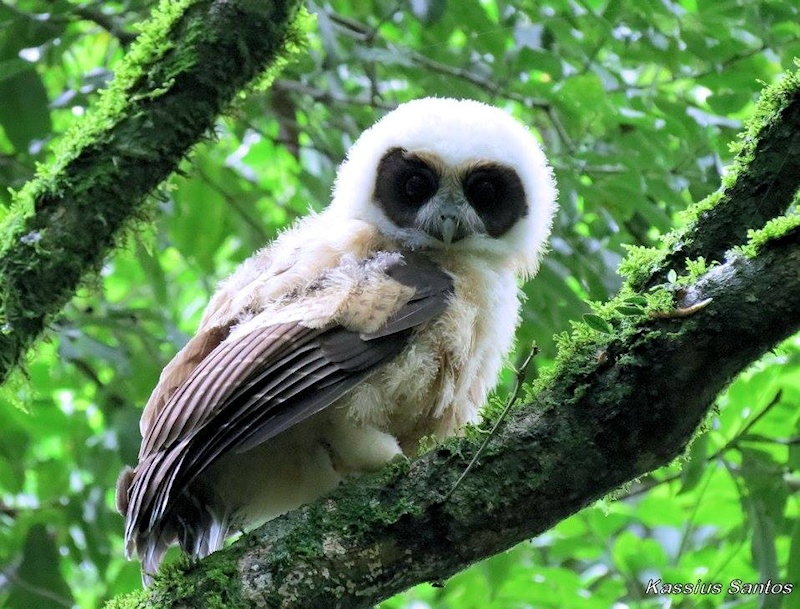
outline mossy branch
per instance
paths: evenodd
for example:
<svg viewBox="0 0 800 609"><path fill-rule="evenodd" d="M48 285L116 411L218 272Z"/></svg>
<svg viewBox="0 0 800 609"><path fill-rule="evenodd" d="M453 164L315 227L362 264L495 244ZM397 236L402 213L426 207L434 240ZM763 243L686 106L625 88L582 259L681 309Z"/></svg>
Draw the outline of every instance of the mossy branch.
<svg viewBox="0 0 800 609"><path fill-rule="evenodd" d="M161 3L128 54L97 108L69 133L51 163L39 169L37 177L16 195L13 209L5 216L0 247L0 382L4 380L44 330L49 319L67 303L86 274L97 270L131 220L142 215L148 195L176 169L195 143L212 129L215 121L237 93L262 74L276 69L300 36L294 21L299 0L183 0Z"/></svg>
<svg viewBox="0 0 800 609"><path fill-rule="evenodd" d="M751 163L741 164L727 182L725 197L717 197L731 213L713 213L694 223L684 235L687 243L701 243L708 231L723 226L726 255L718 255L719 265L694 265L695 274L675 289L660 289L669 295L672 309L607 320L612 333L581 328L563 348L554 372L543 381L533 402L512 411L466 477L453 489L481 442L481 437L449 440L411 463L395 463L378 474L345 481L332 495L274 520L225 549L197 563L182 563L166 570L151 589L114 601L109 607L300 608L366 608L419 582L439 582L471 564L538 534L629 481L667 463L682 453L721 390L746 366L800 328L800 217L794 209L798 189L771 188L773 217L789 210L784 220L767 223L757 214L741 212L755 201L743 184L754 184L750 171L779 142L792 141L799 128L790 112L777 112L759 129ZM774 185L786 162L764 164L757 182ZM620 297L630 300L634 290L629 282ZM637 252L644 265L656 258ZM779 157L794 158L785 148ZM649 265L640 276L654 272Z"/></svg>
<svg viewBox="0 0 800 609"><path fill-rule="evenodd" d="M707 264L724 260L727 251L744 243L750 230L759 230L770 220L784 214L800 185L800 72L786 74L782 81L765 89L746 128L735 145L736 159L720 190L689 210L687 225L667 236L661 259L652 269L640 269L639 277L632 282L636 288L651 287L664 281L669 271L683 272L689 262L703 258Z"/></svg>

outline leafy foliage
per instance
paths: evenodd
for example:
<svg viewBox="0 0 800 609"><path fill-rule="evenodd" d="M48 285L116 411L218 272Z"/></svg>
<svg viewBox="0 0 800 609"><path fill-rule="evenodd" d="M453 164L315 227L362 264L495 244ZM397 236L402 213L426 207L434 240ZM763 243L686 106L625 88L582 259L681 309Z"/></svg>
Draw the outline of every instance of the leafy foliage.
<svg viewBox="0 0 800 609"><path fill-rule="evenodd" d="M113 482L122 465L136 461L138 414L165 363L189 337L216 282L293 219L326 203L336 166L355 137L385 109L422 94L473 97L504 107L538 130L557 174L561 203L550 254L538 276L524 287L527 299L519 341L521 358L534 340L542 350L535 363L542 368L555 356L555 337L581 318L603 332L587 301L604 301L621 284L616 269L627 245L649 245L680 222L680 211L717 189L743 118L750 114L762 81L771 82L800 54L800 7L780 0L744 3L733 0L512 0L413 0L409 3L309 2L318 22L307 55L289 67L269 91L250 93L219 123L213 140L201 145L160 198L158 222L129 239L64 312L27 362L26 379L18 378L0 396L0 604L10 607L92 606L139 585L138 566L122 560L121 519L113 512ZM756 365L718 398L716 412L681 462L653 473L600 505L582 511L540 537L454 577L443 588L423 585L384 603L387 608L638 607L790 607L784 595L727 595L730 580L793 582L800 595L800 507L796 495L800 465L800 342L795 338ZM96 99L153 3L136 0L86 3L68 0L20 0L0 5L0 182L18 189ZM694 596L648 592L648 582L722 582L722 594Z"/></svg>

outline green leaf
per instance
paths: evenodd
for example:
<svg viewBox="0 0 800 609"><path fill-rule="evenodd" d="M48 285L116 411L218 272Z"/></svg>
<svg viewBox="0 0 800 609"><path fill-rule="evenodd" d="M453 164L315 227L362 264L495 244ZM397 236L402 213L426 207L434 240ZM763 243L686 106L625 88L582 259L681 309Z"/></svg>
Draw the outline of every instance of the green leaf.
<svg viewBox="0 0 800 609"><path fill-rule="evenodd" d="M662 546L652 539L642 539L628 529L619 535L615 541L612 550L612 556L615 564L624 572L634 576L646 570L658 569L667 565L667 556Z"/></svg>
<svg viewBox="0 0 800 609"><path fill-rule="evenodd" d="M0 59L10 59L16 57L21 49L38 47L51 40L63 33L65 20L59 22L50 19L50 13L45 13L35 16L10 7L5 4L0 4Z"/></svg>
<svg viewBox="0 0 800 609"><path fill-rule="evenodd" d="M137 245L137 257L143 269L150 280L156 300L162 306L166 306L168 297L168 291L166 277L158 256L149 251L145 244L138 240Z"/></svg>
<svg viewBox="0 0 800 609"><path fill-rule="evenodd" d="M583 322L591 328L599 332L609 334L613 333L613 328L610 323L601 317L595 314L583 314Z"/></svg>
<svg viewBox="0 0 800 609"><path fill-rule="evenodd" d="M691 492L697 485L702 478L706 470L708 464L707 457L707 450L709 437L707 433L702 433L692 442L687 459L682 468L681 473L681 486L679 494L685 494Z"/></svg>
<svg viewBox="0 0 800 609"><path fill-rule="evenodd" d="M52 128L48 103L48 96L41 79L35 70L29 69L0 81L0 123L7 137L18 151L26 152L31 141L35 139L44 139Z"/></svg>
<svg viewBox="0 0 800 609"><path fill-rule="evenodd" d="M413 14L421 21L427 25L431 25L439 21L445 13L448 4L447 0L412 0L410 4Z"/></svg>
<svg viewBox="0 0 800 609"><path fill-rule="evenodd" d="M200 264L205 271L209 273L214 271L214 256L218 251L227 235L228 221L228 211L225 199L221 192L208 184L202 178L193 178L182 183L175 193L175 200L179 207L178 220L173 224L172 235L177 245L191 254ZM217 176L211 176L212 180Z"/></svg>
<svg viewBox="0 0 800 609"><path fill-rule="evenodd" d="M758 502L765 509L767 514L772 520L776 528L780 528L783 522L784 513L789 494L783 475L783 465L777 461L772 455L765 451L747 448L741 450L742 456L742 474L747 485L749 498L751 501Z"/></svg>
<svg viewBox="0 0 800 609"><path fill-rule="evenodd" d="M750 520L753 527L751 549L753 560L758 569L760 581L780 581L780 577L775 540L775 529L763 501L758 499L750 502ZM782 602L781 596L762 595L759 609L780 609Z"/></svg>
<svg viewBox="0 0 800 609"><path fill-rule="evenodd" d="M495 598L509 578L514 567L528 552L524 552L525 546L517 546L516 548L499 554L479 563L479 567L486 579L489 589L489 595L491 599Z"/></svg>
<svg viewBox="0 0 800 609"><path fill-rule="evenodd" d="M639 307L647 307L647 300L644 296L640 296L636 295L638 296L633 296L625 299L624 302L632 306Z"/></svg>
<svg viewBox="0 0 800 609"><path fill-rule="evenodd" d="M795 593L800 593L800 519L796 519L792 530L787 568L787 582L793 584Z"/></svg>
<svg viewBox="0 0 800 609"><path fill-rule="evenodd" d="M616 311L625 316L638 316L643 315L644 311L641 307L631 306L616 306Z"/></svg>
<svg viewBox="0 0 800 609"><path fill-rule="evenodd" d="M13 77L23 72L31 70L31 63L20 58L12 58L6 60L0 61L0 81L2 81Z"/></svg>

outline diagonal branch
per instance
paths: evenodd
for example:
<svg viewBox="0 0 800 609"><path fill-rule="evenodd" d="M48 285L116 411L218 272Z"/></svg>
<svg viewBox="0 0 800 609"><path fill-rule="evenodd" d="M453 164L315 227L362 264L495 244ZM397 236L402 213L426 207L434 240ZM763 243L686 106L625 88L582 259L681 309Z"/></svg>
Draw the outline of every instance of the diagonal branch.
<svg viewBox="0 0 800 609"><path fill-rule="evenodd" d="M56 159L17 195L13 213L6 219L0 246L0 379L1 383L45 328L48 321L70 299L83 277L97 269L127 226L144 215L147 196L178 167L180 161L203 135L210 132L217 118L240 90L263 72L276 67L287 53L286 47L300 38L296 26L290 25L297 10L298 0L251 1L247 0L183 0L163 3L130 51L98 110L63 139L66 143L56 154Z"/></svg>
<svg viewBox="0 0 800 609"><path fill-rule="evenodd" d="M689 290L688 301L713 298L713 303L688 318L649 321L626 341L611 341L602 357L589 353L553 379L533 404L516 410L451 497L446 498L479 442L465 439L446 443L411 464L397 464L380 474L348 481L329 497L273 521L233 546L161 580L149 593L149 607L200 606L210 597L224 594L229 607L366 608L417 583L444 579L475 562L540 533L617 487L679 456L719 393L742 368L800 327L800 230L795 230L766 247L757 258L736 257L706 274Z"/></svg>
<svg viewBox="0 0 800 609"><path fill-rule="evenodd" d="M723 260L727 250L744 243L748 230L760 229L771 219L783 214L789 206L800 185L800 75L787 73L783 84L766 89L759 102L749 130L742 135L732 179L728 179L720 191L708 199L707 204L698 206L696 219L681 233L676 233L671 251L655 273L648 279L648 288L664 280L669 270L683 271L686 261L703 257L708 262Z"/></svg>

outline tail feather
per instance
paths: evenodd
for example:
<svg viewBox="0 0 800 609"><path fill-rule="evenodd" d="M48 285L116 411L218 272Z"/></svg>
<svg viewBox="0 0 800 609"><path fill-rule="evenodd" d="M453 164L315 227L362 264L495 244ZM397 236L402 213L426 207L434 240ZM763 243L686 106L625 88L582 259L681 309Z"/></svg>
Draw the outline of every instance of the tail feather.
<svg viewBox="0 0 800 609"><path fill-rule="evenodd" d="M127 559L137 555L142 564L142 582L149 587L158 571L168 548L177 543L186 554L198 559L222 548L233 527L230 511L216 495L189 488L171 505L170 509L153 522L137 510L131 508L139 503L129 501L133 471L126 470L120 477L117 490L117 507L126 519L125 534L125 548Z"/></svg>

